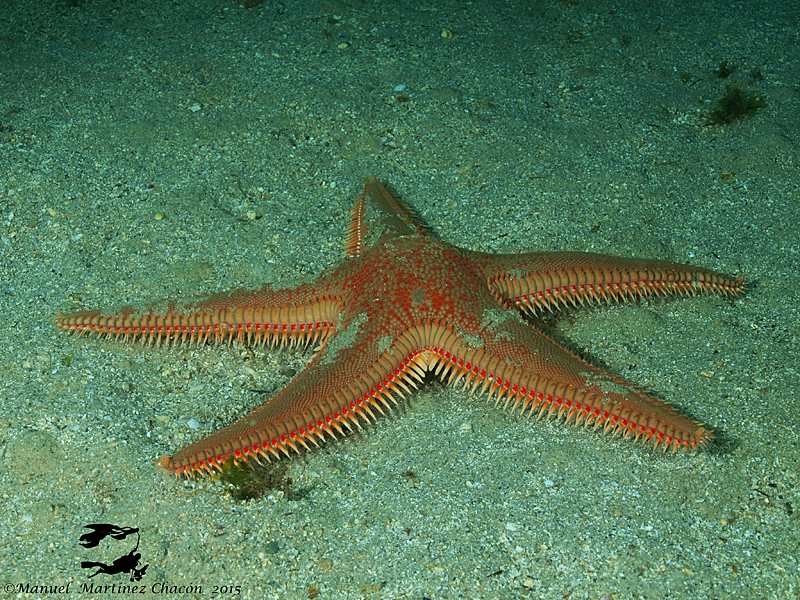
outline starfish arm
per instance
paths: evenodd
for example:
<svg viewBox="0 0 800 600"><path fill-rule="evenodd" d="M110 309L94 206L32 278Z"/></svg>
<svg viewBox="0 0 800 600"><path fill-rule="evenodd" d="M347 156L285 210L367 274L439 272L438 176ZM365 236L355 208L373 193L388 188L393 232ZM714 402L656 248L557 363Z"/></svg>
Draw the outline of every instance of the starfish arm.
<svg viewBox="0 0 800 600"><path fill-rule="evenodd" d="M425 230L415 217L409 208L396 198L374 177L370 177L366 180L364 192L358 198L351 212L350 223L344 245L345 255L349 257L359 256L380 238L387 235L392 236L398 236L415 234L424 235Z"/></svg>
<svg viewBox="0 0 800 600"><path fill-rule="evenodd" d="M623 300L631 297L705 293L719 293L727 295L737 295L746 289L742 278L734 278L699 267L656 260L609 257L597 254L566 252L494 255L472 252L468 255L497 298L506 306L519 308L530 313L577 303Z"/></svg>
<svg viewBox="0 0 800 600"><path fill-rule="evenodd" d="M327 437L335 437L376 418L376 412L389 408L420 382L424 359L416 347L421 336L414 330L399 334L387 349L381 351L378 344L367 342L372 338L371 325L364 319L351 319L298 376L266 403L234 424L179 451L172 456L163 458L160 463L162 467L179 475L186 475L220 468L230 458L238 461L291 455L309 447L308 441L316 446Z"/></svg>
<svg viewBox="0 0 800 600"><path fill-rule="evenodd" d="M138 338L144 343L180 342L237 341L275 345L300 345L324 340L331 332L341 310L341 304L332 287L323 279L312 285L302 285L294 289L233 290L204 297L167 300L152 305L142 310L127 307L112 311L94 310L56 315L57 327L65 331L133 341Z"/></svg>
<svg viewBox="0 0 800 600"><path fill-rule="evenodd" d="M443 344L433 350L445 366L441 370L448 383L459 384L484 393L506 408L541 417L563 419L567 423L590 425L612 434L622 433L626 437L633 435L636 440L653 443L654 447L692 449L705 444L712 435L699 424L682 416L666 403L649 395L635 385L595 367L572 353L544 334L520 321L512 312L507 319L499 319L490 329L491 335L482 335L483 344L477 346L452 332Z"/></svg>

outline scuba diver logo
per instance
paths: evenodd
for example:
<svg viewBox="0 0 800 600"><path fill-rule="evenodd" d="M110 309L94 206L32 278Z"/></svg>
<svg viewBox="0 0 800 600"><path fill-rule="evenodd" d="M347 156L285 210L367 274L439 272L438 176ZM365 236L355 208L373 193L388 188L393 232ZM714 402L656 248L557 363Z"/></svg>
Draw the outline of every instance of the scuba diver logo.
<svg viewBox="0 0 800 600"><path fill-rule="evenodd" d="M128 553L116 559L110 564L92 561L81 561L81 568L87 569L98 568L95 572L89 576L90 579L101 573L108 575L115 575L121 573L130 573L130 581L140 581L149 565L145 565L139 568L139 562L141 558L141 554L137 552L140 540L138 528L122 527L109 524L91 524L83 527L94 531L86 533L80 537L79 542L84 548L94 548L108 536L116 540L123 540L130 535L136 534L137 538L135 547Z"/></svg>

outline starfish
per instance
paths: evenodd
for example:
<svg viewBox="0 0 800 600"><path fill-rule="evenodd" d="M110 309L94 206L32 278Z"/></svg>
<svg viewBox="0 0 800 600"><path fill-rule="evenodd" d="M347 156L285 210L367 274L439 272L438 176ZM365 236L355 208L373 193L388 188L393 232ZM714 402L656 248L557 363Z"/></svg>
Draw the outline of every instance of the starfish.
<svg viewBox="0 0 800 600"><path fill-rule="evenodd" d="M461 249L428 234L410 211L374 178L369 178L353 209L344 247L345 259L339 267L315 280L284 289L236 290L196 299L164 301L139 311L130 307L107 313L99 310L57 315L57 326L65 331L154 344L225 342L288 347L315 346L317 351L305 369L261 407L226 428L159 460L160 466L178 475L209 474L226 463L290 456L370 422L409 395L430 372L448 383L478 391L505 409L591 427L667 449L695 450L712 439L712 432L635 385L586 362L536 328L530 321L542 312L585 303L594 304L646 297L713 293L736 297L745 290L744 281L701 268L655 260L608 257L589 253L568 252L493 254Z"/></svg>

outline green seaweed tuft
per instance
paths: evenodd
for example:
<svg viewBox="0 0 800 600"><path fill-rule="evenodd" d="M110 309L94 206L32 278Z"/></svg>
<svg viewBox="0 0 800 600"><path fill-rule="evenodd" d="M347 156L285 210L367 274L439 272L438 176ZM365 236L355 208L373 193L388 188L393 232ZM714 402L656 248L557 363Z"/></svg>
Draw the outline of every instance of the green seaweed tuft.
<svg viewBox="0 0 800 600"><path fill-rule="evenodd" d="M310 490L294 490L292 478L286 476L288 465L281 463L266 465L238 462L232 457L226 460L222 465L219 473L213 473L209 476L217 482L223 494L230 496L235 502L242 503L252 500L257 500L270 492L277 491L283 492L285 499L289 501L301 499L307 495Z"/></svg>
<svg viewBox="0 0 800 600"><path fill-rule="evenodd" d="M764 101L756 96L754 92L750 92L749 96L745 97L740 88L734 88L726 83L726 95L718 101L718 107L709 114L709 118L708 125L727 125L738 119L754 115L765 105Z"/></svg>
<svg viewBox="0 0 800 600"><path fill-rule="evenodd" d="M222 466L220 472L211 475L212 479L216 480L233 499L238 502L243 502L258 497L251 485L254 481L254 475L252 470L236 463L232 457L226 460Z"/></svg>
<svg viewBox="0 0 800 600"><path fill-rule="evenodd" d="M728 77L733 73L735 69L735 65L730 65L728 61L722 61L719 65L718 69L713 72L720 78L724 79Z"/></svg>

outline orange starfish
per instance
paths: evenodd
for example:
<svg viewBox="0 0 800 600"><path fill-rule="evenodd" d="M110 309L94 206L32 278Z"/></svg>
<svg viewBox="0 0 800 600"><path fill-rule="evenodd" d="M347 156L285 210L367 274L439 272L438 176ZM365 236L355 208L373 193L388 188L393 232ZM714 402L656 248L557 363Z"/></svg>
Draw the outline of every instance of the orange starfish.
<svg viewBox="0 0 800 600"><path fill-rule="evenodd" d="M372 177L354 206L345 245L346 259L336 270L294 288L228 292L197 300L175 300L140 311L128 308L107 315L98 310L56 316L60 329L126 340L189 342L225 341L276 346L320 345L308 367L264 405L232 425L159 461L162 467L184 475L220 469L225 461L288 455L369 421L412 391L430 371L447 382L477 390L510 409L594 427L666 448L695 449L709 441L712 433L634 385L587 363L526 322L520 315L563 306L653 296L696 294L702 292L737 296L746 289L743 281L697 267L652 260L616 258L586 253L491 254L460 249L428 235L405 207Z"/></svg>

